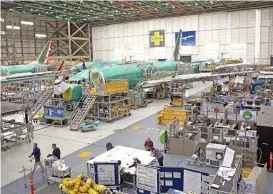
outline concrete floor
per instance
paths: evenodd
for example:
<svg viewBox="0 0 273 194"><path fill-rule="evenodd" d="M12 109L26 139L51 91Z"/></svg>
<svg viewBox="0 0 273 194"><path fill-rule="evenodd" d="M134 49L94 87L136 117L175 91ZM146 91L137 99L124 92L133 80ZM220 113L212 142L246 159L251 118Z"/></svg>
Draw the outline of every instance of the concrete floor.
<svg viewBox="0 0 273 194"><path fill-rule="evenodd" d="M162 109L165 105L169 103L169 100L156 100L145 108L137 110L132 110L132 116L124 118L111 124L103 123L102 124L97 131L84 133L71 131L66 128L68 127L58 128L59 127L37 126L35 133L35 141L41 149L42 155L44 157L51 152L51 144L54 143L61 149L62 155L67 165L72 166L72 177L74 177L80 173L86 172L86 162L90 157L94 157L104 152L106 143L111 142L114 146L119 145L130 146L136 148L143 149L143 145L146 138L149 137L154 141L155 146L159 149L163 149L163 145L158 140L160 131L164 126L156 124L156 117L155 113ZM31 168L33 164L29 162L27 156L31 153L32 145L28 144L22 144L7 150L7 152L2 152L1 163L2 170L1 175L1 194L22 194L29 193L29 189L24 189L24 180L21 174L17 173L22 169L21 167ZM60 191L56 185L47 185L45 180L39 170L37 170L34 177L34 183L37 193L51 194L60 193ZM164 165L169 166L181 166L185 165L185 157L170 155L165 155ZM208 84L194 83L194 88L188 91L189 96L206 88ZM91 152L91 155L85 158L81 158L77 156L83 152ZM207 168L203 170L215 173L217 169ZM268 179L273 182L273 176L269 174ZM271 192L273 189L272 185L268 184L268 188L269 190L271 185ZM141 127L135 131L135 126Z"/></svg>

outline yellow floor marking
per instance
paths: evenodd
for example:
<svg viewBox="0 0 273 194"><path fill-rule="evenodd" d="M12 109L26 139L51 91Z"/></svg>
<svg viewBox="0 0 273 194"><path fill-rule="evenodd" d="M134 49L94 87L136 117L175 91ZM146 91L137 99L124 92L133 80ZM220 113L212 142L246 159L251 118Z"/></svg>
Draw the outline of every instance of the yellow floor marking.
<svg viewBox="0 0 273 194"><path fill-rule="evenodd" d="M113 129L114 132L118 131L120 129Z"/></svg>
<svg viewBox="0 0 273 194"><path fill-rule="evenodd" d="M91 152L83 152L77 156L81 157L79 158L84 158L91 155Z"/></svg>
<svg viewBox="0 0 273 194"><path fill-rule="evenodd" d="M131 129L135 130L139 130L140 128L140 126L135 126Z"/></svg>
<svg viewBox="0 0 273 194"><path fill-rule="evenodd" d="M98 137L103 137L103 135L99 135Z"/></svg>

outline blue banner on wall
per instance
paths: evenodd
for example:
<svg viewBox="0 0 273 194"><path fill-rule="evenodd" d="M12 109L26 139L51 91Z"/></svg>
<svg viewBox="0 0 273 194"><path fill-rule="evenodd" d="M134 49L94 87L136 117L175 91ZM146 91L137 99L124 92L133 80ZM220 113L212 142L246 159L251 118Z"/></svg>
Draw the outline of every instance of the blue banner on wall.
<svg viewBox="0 0 273 194"><path fill-rule="evenodd" d="M62 107L46 106L44 106L44 115L48 116L57 117L63 117L64 115L64 108Z"/></svg>
<svg viewBox="0 0 273 194"><path fill-rule="evenodd" d="M196 43L196 31L184 31L182 32L181 45L184 46L194 46ZM175 32L175 41L177 40L179 32Z"/></svg>

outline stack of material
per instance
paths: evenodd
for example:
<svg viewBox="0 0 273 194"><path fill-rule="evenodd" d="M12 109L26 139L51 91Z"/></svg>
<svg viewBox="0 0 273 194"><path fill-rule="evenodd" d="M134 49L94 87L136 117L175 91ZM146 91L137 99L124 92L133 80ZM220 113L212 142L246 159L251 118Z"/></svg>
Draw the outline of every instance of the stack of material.
<svg viewBox="0 0 273 194"><path fill-rule="evenodd" d="M106 187L102 185L99 185L94 182L89 178L84 175L85 174L79 174L75 180L74 180L70 178L66 178L64 179L62 184L60 184L59 188L63 191L70 194L107 194L111 193L110 190Z"/></svg>

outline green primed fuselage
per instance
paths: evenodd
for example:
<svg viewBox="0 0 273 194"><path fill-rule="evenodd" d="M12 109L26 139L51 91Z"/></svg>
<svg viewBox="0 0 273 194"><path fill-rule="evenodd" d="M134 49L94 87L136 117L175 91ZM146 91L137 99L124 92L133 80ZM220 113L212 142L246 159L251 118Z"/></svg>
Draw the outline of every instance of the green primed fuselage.
<svg viewBox="0 0 273 194"><path fill-rule="evenodd" d="M177 69L177 65L181 62L153 62L155 63L137 64L131 64L121 65L110 68L101 69L97 69L93 72L92 73L92 82L95 83L104 83L109 80L116 79L127 79L129 82L129 88L131 88L135 87L137 83L143 80L144 80L144 75L145 71L148 72L152 72L154 73L164 71L176 71Z"/></svg>

